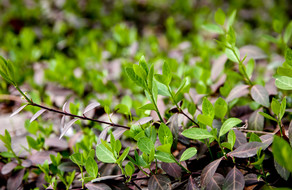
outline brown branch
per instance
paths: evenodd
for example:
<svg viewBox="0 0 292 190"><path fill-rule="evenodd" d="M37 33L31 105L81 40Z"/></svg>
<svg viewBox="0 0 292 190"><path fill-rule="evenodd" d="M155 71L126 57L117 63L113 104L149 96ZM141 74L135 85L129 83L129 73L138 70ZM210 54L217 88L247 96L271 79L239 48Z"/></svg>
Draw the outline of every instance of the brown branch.
<svg viewBox="0 0 292 190"><path fill-rule="evenodd" d="M118 124L108 122L95 119L89 118L83 115L84 116L81 116L73 114L66 112L61 111L56 109L51 108L35 103L32 102L32 103L27 104L30 105L44 109L48 111L58 113L62 115L70 116L76 118L82 119L83 120L87 120L95 122L109 125L114 127L118 127L128 129L130 129L130 127Z"/></svg>
<svg viewBox="0 0 292 190"><path fill-rule="evenodd" d="M186 117L192 122L199 127L199 124L196 122L185 113L181 110L178 112L182 114Z"/></svg>

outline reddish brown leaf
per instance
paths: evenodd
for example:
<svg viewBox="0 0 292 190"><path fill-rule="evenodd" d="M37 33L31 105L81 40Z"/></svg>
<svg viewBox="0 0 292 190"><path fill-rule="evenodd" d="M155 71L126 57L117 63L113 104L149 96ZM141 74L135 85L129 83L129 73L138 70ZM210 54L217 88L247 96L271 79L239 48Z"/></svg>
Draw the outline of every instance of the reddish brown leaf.
<svg viewBox="0 0 292 190"><path fill-rule="evenodd" d="M253 99L254 100L258 103L266 107L269 107L270 105L269 100L269 96L267 91L263 86L259 85L254 85L251 89L251 96Z"/></svg>
<svg viewBox="0 0 292 190"><path fill-rule="evenodd" d="M227 190L240 190L244 189L245 185L245 182L243 174L235 167L227 174L227 175L224 182L223 187L222 189Z"/></svg>
<svg viewBox="0 0 292 190"><path fill-rule="evenodd" d="M25 171L25 169L23 169L13 174L7 181L7 190L16 190L22 183L23 178Z"/></svg>
<svg viewBox="0 0 292 190"><path fill-rule="evenodd" d="M78 118L76 118L71 120L65 125L64 129L61 134L59 138L60 139L61 139L73 124L78 120L80 119Z"/></svg>
<svg viewBox="0 0 292 190"><path fill-rule="evenodd" d="M21 165L24 167L29 168L32 164L31 160L27 159L28 160L23 160Z"/></svg>
<svg viewBox="0 0 292 190"><path fill-rule="evenodd" d="M199 190L199 188L195 181L192 177L191 175L190 175L186 189L187 190Z"/></svg>
<svg viewBox="0 0 292 190"><path fill-rule="evenodd" d="M224 84L226 80L226 74L223 74L218 80L217 82L212 85L211 84L211 88L212 92L216 92L220 86Z"/></svg>
<svg viewBox="0 0 292 190"><path fill-rule="evenodd" d="M202 172L201 177L201 183L202 187L206 187L212 178L216 171L223 157L220 158L212 162L205 167Z"/></svg>
<svg viewBox="0 0 292 190"><path fill-rule="evenodd" d="M145 117L138 120L138 121L133 124L135 125L142 125L147 123L153 120L153 118L151 117Z"/></svg>
<svg viewBox="0 0 292 190"><path fill-rule="evenodd" d="M206 190L221 190L221 187L224 182L224 178L221 174L217 173L215 173L213 177L211 179L206 188Z"/></svg>
<svg viewBox="0 0 292 190"><path fill-rule="evenodd" d="M57 148L59 150L64 150L68 149L69 146L67 141L63 139L60 139L56 137L53 137L45 140L45 145L52 148Z"/></svg>
<svg viewBox="0 0 292 190"><path fill-rule="evenodd" d="M160 174L156 175L152 175L150 179L149 180L148 185L148 189L155 190L171 190L171 182L169 178L164 175Z"/></svg>
<svg viewBox="0 0 292 190"><path fill-rule="evenodd" d="M257 152L259 148L264 148L265 146L265 144L258 142L250 142L248 143L247 143L238 147L237 149L233 151L228 153L227 155L232 157L241 158L246 158L254 156Z"/></svg>
<svg viewBox="0 0 292 190"><path fill-rule="evenodd" d="M245 134L240 131L236 129L234 129L234 131L236 135L236 139L234 147L237 148L242 145L247 143L246 137Z"/></svg>
<svg viewBox="0 0 292 190"><path fill-rule="evenodd" d="M128 130L129 129L122 128L118 128L116 129L112 132L112 133L116 140L120 139L120 138L123 134L124 132ZM109 141L109 136L108 139Z"/></svg>
<svg viewBox="0 0 292 190"><path fill-rule="evenodd" d="M231 90L227 98L226 97L226 102L229 102L236 98L237 98L247 95L249 92L248 88L250 87L247 85L239 85L237 86Z"/></svg>
<svg viewBox="0 0 292 190"><path fill-rule="evenodd" d="M215 81L217 78L221 73L224 69L225 62L226 62L228 58L227 57L224 53L223 55L222 55L213 62L211 72L211 77L212 81Z"/></svg>
<svg viewBox="0 0 292 190"><path fill-rule="evenodd" d="M100 132L99 139L97 141L97 145L101 143L101 139L104 140L106 139L107 133L109 129L109 127L105 127L101 133Z"/></svg>
<svg viewBox="0 0 292 190"><path fill-rule="evenodd" d="M31 163L35 166L39 164L43 164L47 159L49 164L52 163L50 158L50 154L52 154L56 156L57 156L57 153L53 151L44 151L40 152L36 152L36 153L29 156L29 159L33 162Z"/></svg>
<svg viewBox="0 0 292 190"><path fill-rule="evenodd" d="M259 131L263 131L264 125L264 117L260 114L258 113L263 111L261 110L263 109L259 109L259 110L253 112L249 119L248 120L248 129L253 130Z"/></svg>
<svg viewBox="0 0 292 190"><path fill-rule="evenodd" d="M84 186L90 190L111 190L111 188L107 185L104 183L88 183Z"/></svg>
<svg viewBox="0 0 292 190"><path fill-rule="evenodd" d="M252 174L248 174L244 176L245 184L247 186L254 184L259 182L259 181L256 174L250 173Z"/></svg>
<svg viewBox="0 0 292 190"><path fill-rule="evenodd" d="M1 172L4 176L5 175L11 172L18 164L17 163L12 161L13 162L10 162L6 164L2 167Z"/></svg>
<svg viewBox="0 0 292 190"><path fill-rule="evenodd" d="M273 141L274 135L272 134L267 134L260 137L260 138L262 142L264 145L264 149L265 149L271 145Z"/></svg>
<svg viewBox="0 0 292 190"><path fill-rule="evenodd" d="M164 163L164 161L161 165L161 168L169 175L175 178L180 178L182 173L181 174L182 170L181 172L181 167L180 167L175 163Z"/></svg>
<svg viewBox="0 0 292 190"><path fill-rule="evenodd" d="M89 104L84 110L83 114L85 114L90 111L99 106L100 106L100 103L96 102L92 102L94 103Z"/></svg>

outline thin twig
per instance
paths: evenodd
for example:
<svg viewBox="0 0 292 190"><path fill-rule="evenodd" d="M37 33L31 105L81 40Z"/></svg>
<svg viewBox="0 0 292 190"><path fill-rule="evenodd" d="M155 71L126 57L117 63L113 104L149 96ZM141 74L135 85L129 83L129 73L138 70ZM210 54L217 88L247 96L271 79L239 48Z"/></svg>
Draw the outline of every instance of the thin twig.
<svg viewBox="0 0 292 190"><path fill-rule="evenodd" d="M181 109L179 113L183 114L185 117L186 117L192 122L196 125L198 126L200 125L196 122L185 113L184 113Z"/></svg>
<svg viewBox="0 0 292 190"><path fill-rule="evenodd" d="M131 180L131 183L135 185L133 186L135 186L140 190L142 190L141 187L138 186L135 182Z"/></svg>
<svg viewBox="0 0 292 190"><path fill-rule="evenodd" d="M130 127L118 124L108 122L95 119L89 118L85 116L81 116L73 114L66 112L61 111L56 109L50 108L33 102L28 104L29 105L31 105L37 107L53 112L68 116L69 116L82 119L83 120L87 120L95 122L109 125L114 127L118 127L128 129L130 129Z"/></svg>

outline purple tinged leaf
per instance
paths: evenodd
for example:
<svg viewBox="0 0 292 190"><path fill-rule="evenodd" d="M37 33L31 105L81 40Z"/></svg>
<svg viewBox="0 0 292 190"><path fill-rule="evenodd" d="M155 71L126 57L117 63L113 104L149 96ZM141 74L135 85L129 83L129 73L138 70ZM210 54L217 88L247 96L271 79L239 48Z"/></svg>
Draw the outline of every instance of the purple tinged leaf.
<svg viewBox="0 0 292 190"><path fill-rule="evenodd" d="M211 179L206 188L206 190L221 190L221 187L224 182L224 178L221 174L217 173L215 173L213 177Z"/></svg>
<svg viewBox="0 0 292 190"><path fill-rule="evenodd" d="M135 125L142 125L147 123L153 120L153 118L151 117L145 117L138 120L138 121L133 124Z"/></svg>
<svg viewBox="0 0 292 190"><path fill-rule="evenodd" d="M101 105L99 104L101 103L96 102L92 102L94 103L89 104L84 110L83 114L85 114L95 108Z"/></svg>
<svg viewBox="0 0 292 190"><path fill-rule="evenodd" d="M254 100L258 103L268 108L270 106L269 99L269 95L267 91L263 86L259 85L254 85L251 89L251 96L253 99Z"/></svg>
<svg viewBox="0 0 292 190"><path fill-rule="evenodd" d="M112 190L109 186L104 183L88 183L85 185L88 190Z"/></svg>
<svg viewBox="0 0 292 190"><path fill-rule="evenodd" d="M169 175L175 178L180 178L182 174L181 167L180 167L175 163L167 163L163 162L161 165L161 168Z"/></svg>
<svg viewBox="0 0 292 190"><path fill-rule="evenodd" d="M167 176L160 174L156 175L152 175L149 180L148 183L148 189L155 190L171 190L171 183L170 179Z"/></svg>
<svg viewBox="0 0 292 190"><path fill-rule="evenodd" d="M17 163L12 161L13 162L10 162L6 164L2 167L1 172L4 176L5 175L11 172L18 164Z"/></svg>
<svg viewBox="0 0 292 190"><path fill-rule="evenodd" d="M190 175L186 189L187 190L200 190L200 189L193 178L192 177L191 175Z"/></svg>
<svg viewBox="0 0 292 190"><path fill-rule="evenodd" d="M60 139L56 137L53 137L49 138L45 140L45 144L47 147L54 148L58 149L59 151L68 149L69 146L67 141L63 139Z"/></svg>
<svg viewBox="0 0 292 190"><path fill-rule="evenodd" d="M75 118L75 119L70 120L65 126L63 131L60 136L59 139L61 139L73 124L78 120L79 120L79 118Z"/></svg>
<svg viewBox="0 0 292 190"><path fill-rule="evenodd" d="M227 175L224 182L223 187L222 189L227 190L240 190L244 189L245 185L245 182L243 174L235 167L227 174Z"/></svg>
<svg viewBox="0 0 292 190"><path fill-rule="evenodd" d="M63 129L65 125L65 115L63 115L60 123L60 128Z"/></svg>
<svg viewBox="0 0 292 190"><path fill-rule="evenodd" d="M265 149L271 145L273 141L274 135L272 134L265 134L267 135L262 135L260 138L262 142L264 145L263 149L264 148Z"/></svg>
<svg viewBox="0 0 292 190"><path fill-rule="evenodd" d="M292 146L292 119L289 125L288 132L289 141L291 146Z"/></svg>
<svg viewBox="0 0 292 190"><path fill-rule="evenodd" d="M239 85L237 86L231 90L231 91L226 99L226 102L229 102L236 98L237 98L247 95L249 92L248 88L250 87L247 85Z"/></svg>
<svg viewBox="0 0 292 190"><path fill-rule="evenodd" d="M203 170L201 176L201 183L202 187L206 187L214 175L223 157L220 158L208 164Z"/></svg>
<svg viewBox="0 0 292 190"><path fill-rule="evenodd" d="M235 143L234 148L236 148L242 145L247 143L246 137L245 134L240 131L236 129L233 129L236 135L236 139Z"/></svg>
<svg viewBox="0 0 292 190"><path fill-rule="evenodd" d="M62 108L63 112L67 112L68 109L67 102L65 102Z"/></svg>
<svg viewBox="0 0 292 190"><path fill-rule="evenodd" d="M24 109L28 104L26 104L22 106L15 111L9 116L12 117L14 116Z"/></svg>
<svg viewBox="0 0 292 190"><path fill-rule="evenodd" d="M287 169L283 167L275 160L274 161L274 165L277 172L283 179L287 181L290 175L290 173Z"/></svg>
<svg viewBox="0 0 292 190"><path fill-rule="evenodd" d="M37 116L38 117L46 111L46 109L42 109L40 110L33 115L30 121L30 123L34 121L36 118L37 120Z"/></svg>
<svg viewBox="0 0 292 190"><path fill-rule="evenodd" d="M101 177L94 179L91 181L92 183L97 182L108 180L112 180L120 178L124 177L123 176L122 174L118 175L110 175L102 177Z"/></svg>
<svg viewBox="0 0 292 190"><path fill-rule="evenodd" d="M25 171L25 169L23 169L13 174L7 181L7 190L14 190L18 189L18 188L22 183L23 178Z"/></svg>
<svg viewBox="0 0 292 190"><path fill-rule="evenodd" d="M28 159L24 160L23 160L21 165L26 168L27 168L31 167L32 163L32 161Z"/></svg>
<svg viewBox="0 0 292 190"><path fill-rule="evenodd" d="M40 152L36 152L36 153L29 156L28 158L32 163L32 165L37 166L38 164L42 164L41 165L47 160L49 165L50 164L52 163L50 156L51 154L55 156L57 156L57 153L54 151L42 151Z"/></svg>
<svg viewBox="0 0 292 190"><path fill-rule="evenodd" d="M249 185L255 184L259 182L257 175L253 173L249 174L248 174L244 176L245 184L247 186L251 186Z"/></svg>
<svg viewBox="0 0 292 190"><path fill-rule="evenodd" d="M235 150L231 152L230 151L227 155L232 157L241 158L246 158L254 156L257 153L258 149L262 148L264 149L266 148L264 143L256 142L251 142L244 144L240 146Z"/></svg>
<svg viewBox="0 0 292 190"><path fill-rule="evenodd" d="M248 127L250 130L263 131L264 125L264 117L260 114L258 113L263 110L262 109L260 110L254 111L250 117L249 116L248 123Z"/></svg>
<svg viewBox="0 0 292 190"><path fill-rule="evenodd" d="M107 128L104 128L102 132L100 133L99 138L97 141L97 144L98 146L101 142L101 138L103 140L105 140L109 129L109 127L105 127Z"/></svg>
<svg viewBox="0 0 292 190"><path fill-rule="evenodd" d="M128 129L123 128L119 128L115 130L112 132L112 133L115 138L115 140L121 139L120 138L123 134L124 132L128 130Z"/></svg>
<svg viewBox="0 0 292 190"><path fill-rule="evenodd" d="M224 54L222 55L213 62L211 72L211 77L212 81L215 81L219 75L220 75L224 68L225 63L227 60L228 59L226 55Z"/></svg>
<svg viewBox="0 0 292 190"><path fill-rule="evenodd" d="M78 166L74 163L71 161L67 161L69 162L62 162L58 167L58 169L64 172L73 172L74 170L78 171L80 170Z"/></svg>

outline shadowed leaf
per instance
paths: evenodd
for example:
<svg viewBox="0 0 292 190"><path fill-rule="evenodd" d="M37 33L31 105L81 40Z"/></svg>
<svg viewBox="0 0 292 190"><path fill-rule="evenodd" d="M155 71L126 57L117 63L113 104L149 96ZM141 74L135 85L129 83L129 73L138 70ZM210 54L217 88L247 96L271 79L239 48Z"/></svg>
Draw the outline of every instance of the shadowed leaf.
<svg viewBox="0 0 292 190"><path fill-rule="evenodd" d="M278 173L283 179L287 181L290 175L290 172L279 164L276 160L274 160L274 164L275 168Z"/></svg>
<svg viewBox="0 0 292 190"><path fill-rule="evenodd" d="M258 178L256 174L250 173L252 174L248 174L244 176L245 184L247 186L258 183L259 182Z"/></svg>
<svg viewBox="0 0 292 190"><path fill-rule="evenodd" d="M239 85L237 86L231 90L227 98L226 97L226 102L229 102L236 98L237 98L247 95L249 92L248 88L250 87L247 85Z"/></svg>
<svg viewBox="0 0 292 190"><path fill-rule="evenodd" d="M164 175L160 174L156 175L152 175L150 179L149 180L148 185L148 189L155 190L171 190L171 182L169 178Z"/></svg>
<svg viewBox="0 0 292 190"><path fill-rule="evenodd" d="M215 173L213 177L211 179L206 188L206 190L221 190L221 187L224 182L224 178L221 174L217 173Z"/></svg>
<svg viewBox="0 0 292 190"><path fill-rule="evenodd" d="M181 172L181 167L180 167L175 163L164 163L164 161L161 165L161 168L169 175L175 178L180 178L182 173L181 174L182 170Z"/></svg>
<svg viewBox="0 0 292 190"><path fill-rule="evenodd" d="M251 96L253 99L254 100L258 103L266 107L269 107L270 105L269 100L269 96L267 91L263 86L259 85L254 85L251 90Z"/></svg>
<svg viewBox="0 0 292 190"><path fill-rule="evenodd" d="M245 185L245 182L243 174L235 167L227 174L227 175L224 182L223 187L224 190L240 190L244 189Z"/></svg>
<svg viewBox="0 0 292 190"><path fill-rule="evenodd" d="M262 135L260 138L262 142L264 145L264 149L268 147L272 144L274 136L273 134L265 134L267 135Z"/></svg>
<svg viewBox="0 0 292 190"><path fill-rule="evenodd" d="M229 156L239 158L246 158L254 156L257 152L259 148L264 148L265 146L265 144L258 142L250 142L245 144L244 144L240 146L235 150L227 154Z"/></svg>
<svg viewBox="0 0 292 190"><path fill-rule="evenodd" d="M84 186L89 190L112 190L109 186L104 183L88 183Z"/></svg>
<svg viewBox="0 0 292 190"><path fill-rule="evenodd" d="M205 167L202 172L201 177L201 183L202 187L206 187L214 175L223 157L220 158L212 162Z"/></svg>
<svg viewBox="0 0 292 190"><path fill-rule="evenodd" d="M14 190L18 189L18 188L22 183L23 178L25 171L25 169L23 169L13 174L7 181L7 190Z"/></svg>
<svg viewBox="0 0 292 190"><path fill-rule="evenodd" d="M261 110L256 110L258 111L254 111L248 120L248 129L253 130L259 131L263 131L264 125L264 118L260 113L259 115L259 111L263 111Z"/></svg>
<svg viewBox="0 0 292 190"><path fill-rule="evenodd" d="M242 145L247 143L246 137L245 134L240 131L236 129L234 129L235 135L236 135L236 139L234 147L236 148Z"/></svg>

